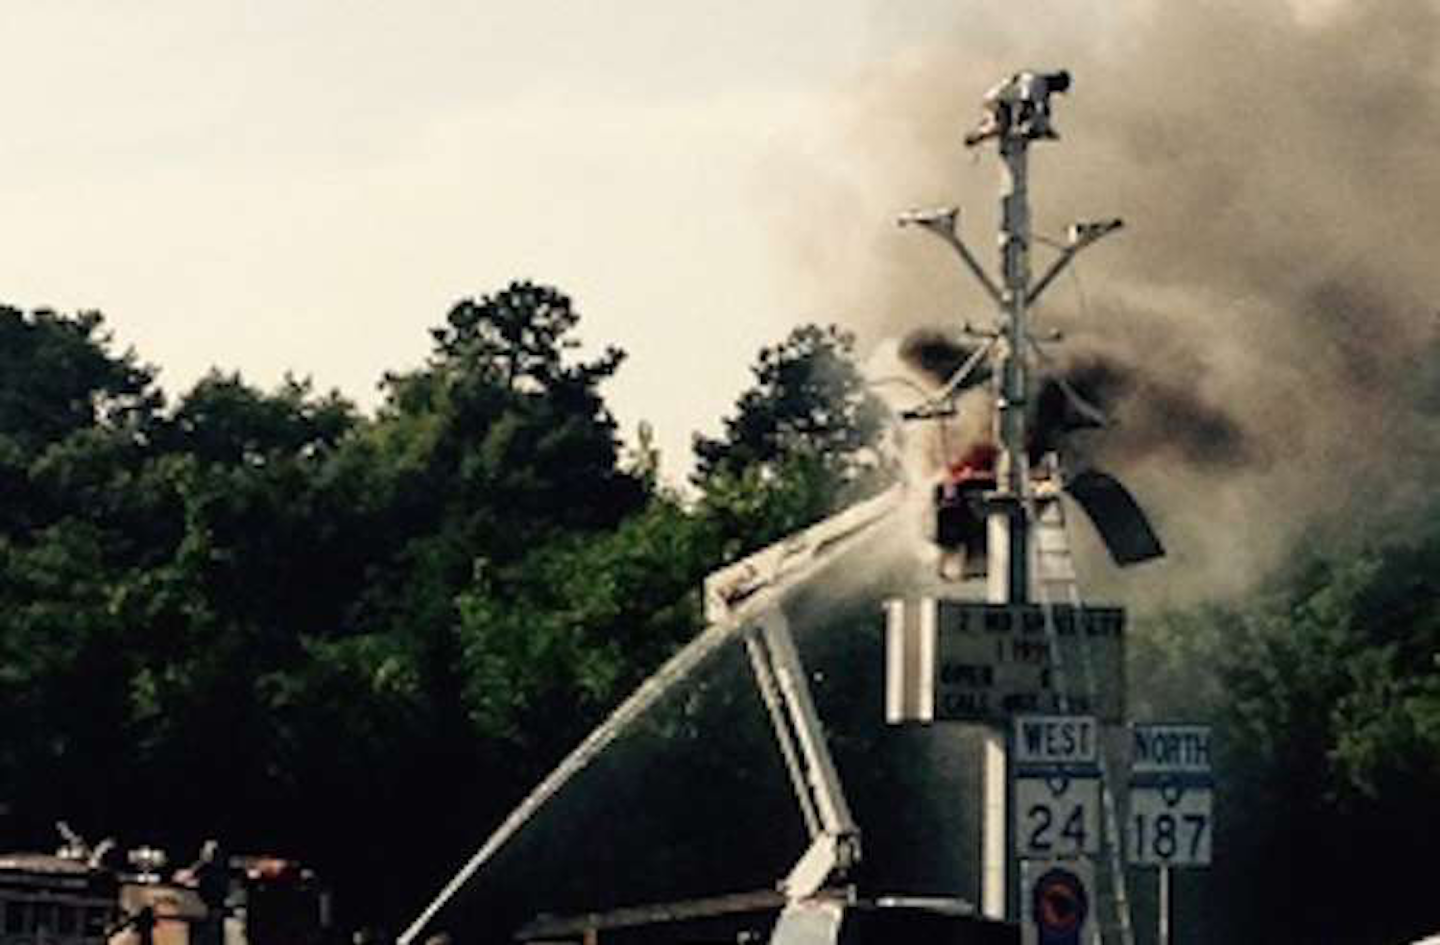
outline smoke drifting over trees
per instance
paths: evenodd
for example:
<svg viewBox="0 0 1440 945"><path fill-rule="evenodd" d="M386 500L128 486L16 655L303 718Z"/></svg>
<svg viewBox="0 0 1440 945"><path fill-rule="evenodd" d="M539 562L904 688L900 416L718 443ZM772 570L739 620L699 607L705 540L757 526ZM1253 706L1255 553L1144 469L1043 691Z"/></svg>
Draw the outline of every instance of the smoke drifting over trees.
<svg viewBox="0 0 1440 945"><path fill-rule="evenodd" d="M1440 7L1420 0L1352 3L1325 11L1301 11L1281 1L1227 2L1198 4L1121 3L1092 25L1075 24L1069 9L1041 3L1006 4L1003 14L980 10L958 30L871 78L854 95L856 163L833 213L853 212L857 194L879 233L883 217L910 207L959 203L963 233L982 256L995 226L998 170L990 153L973 163L960 145L986 88L1018 67L1070 68L1077 84L1055 104L1061 142L1033 149L1031 189L1037 234L1058 240L1071 221L1120 216L1128 229L1083 254L1034 311L1038 328L1066 331L1054 355L1082 389L1088 381L1118 424L1070 444L1129 482L1153 512L1173 551L1163 583L1181 597L1249 588L1300 533L1339 537L1329 524L1391 521L1415 500L1414 482L1434 448L1425 362L1436 341L1436 270L1430 257L1440 222L1427 208L1440 180ZM817 236L826 268L874 274L869 284L839 283L835 305L864 318L866 340L901 339L917 328L949 330L963 316L982 323L991 306L941 245L909 231L844 242L855 223L837 219ZM1035 266L1041 272L1049 251L1037 242Z"/></svg>
<svg viewBox="0 0 1440 945"><path fill-rule="evenodd" d="M1440 700L1435 668L1436 459L1440 457L1440 326L1434 253L1440 221L1430 210L1440 186L1440 4L1411 0L1298 6L1278 0L1173 5L1136 0L1106 5L1099 19L1078 24L1070 6L1026 1L983 10L852 91L854 163L833 170L823 200L801 209L816 235L805 257L869 281L834 281L832 306L858 315L882 376L905 351L933 377L948 364L934 335L986 320L993 306L940 242L883 225L900 210L958 203L964 237L984 257L996 226L998 173L993 155L965 155L961 142L986 88L1018 68L1069 68L1076 85L1054 105L1061 142L1033 148L1030 185L1036 235L1059 240L1070 222L1122 217L1127 229L1083 254L1033 311L1037 330L1062 329L1068 340L1052 349L1058 370L1116 420L1109 429L1073 433L1066 446L1126 481L1153 516L1171 556L1121 585L1108 565L1083 569L1093 596L1121 595L1137 614L1131 648L1132 707L1137 718L1205 718L1215 724L1221 749L1217 851L1196 933L1201 940L1407 941L1436 928L1414 868L1431 846ZM983 393L963 394L958 429L984 436ZM1275 903L1335 903L1301 919ZM1043 271L1049 251L1037 240L1035 270Z"/></svg>
<svg viewBox="0 0 1440 945"><path fill-rule="evenodd" d="M765 351L723 439L704 442L698 499L686 500L655 482L653 461L625 462L599 385L619 367L618 355L579 365L568 357L569 300L526 283L451 309L426 367L387 379L385 407L373 418L296 382L271 395L215 374L165 408L148 368L110 350L98 320L0 310L0 347L14 356L0 415L0 639L12 684L1 696L15 735L0 753L16 843L46 843L54 816L129 839L188 845L217 829L244 842L315 851L315 865L340 888L344 922L403 922L521 793L700 622L699 580L714 567L825 514L876 470L873 413L851 368L848 334L810 328ZM1073 434L1066 446L1123 478L1153 513L1173 557L1125 586L1174 602L1250 588L1302 537L1361 540L1378 524L1417 522L1425 543L1308 568L1265 601L1168 615L1136 645L1137 716L1210 710L1234 750L1219 763L1225 921L1250 932L1216 940L1392 941L1430 926L1429 872L1404 866L1429 850L1440 755L1439 527L1411 513L1432 493L1439 385L1432 201L1440 175L1440 8L1417 0L1373 0L1302 18L1280 0L1179 5L1123 0L1083 11L1099 22L1078 26L1053 2L975 5L971 21L851 89L855 132L795 234L818 242L802 249L866 343L943 376L960 363L948 334L963 316L982 323L990 306L939 242L886 226L897 210L953 202L965 207L964 234L981 251L993 232L997 170L988 156L971 165L960 144L986 87L1018 67L1069 67L1077 84L1055 107L1062 142L1034 149L1036 232L1054 238L1073 220L1123 216L1129 229L1085 254L1036 309L1037 328L1065 330L1057 368L1116 419L1111 429ZM967 389L948 434L984 435L984 386ZM663 851L665 857L716 856L700 846ZM663 859L645 866L654 877L679 871ZM850 696L834 675L819 696ZM875 789L893 772L869 759ZM730 806L705 819L730 828ZM816 409L826 396L852 409Z"/></svg>

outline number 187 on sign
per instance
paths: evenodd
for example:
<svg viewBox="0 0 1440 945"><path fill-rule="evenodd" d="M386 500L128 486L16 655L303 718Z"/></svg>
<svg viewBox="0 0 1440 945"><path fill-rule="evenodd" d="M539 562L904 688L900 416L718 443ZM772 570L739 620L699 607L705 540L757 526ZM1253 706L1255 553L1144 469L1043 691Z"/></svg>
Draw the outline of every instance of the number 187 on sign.
<svg viewBox="0 0 1440 945"><path fill-rule="evenodd" d="M1128 833L1129 862L1136 865L1205 866L1210 864L1211 848L1213 793L1208 787L1131 787Z"/></svg>

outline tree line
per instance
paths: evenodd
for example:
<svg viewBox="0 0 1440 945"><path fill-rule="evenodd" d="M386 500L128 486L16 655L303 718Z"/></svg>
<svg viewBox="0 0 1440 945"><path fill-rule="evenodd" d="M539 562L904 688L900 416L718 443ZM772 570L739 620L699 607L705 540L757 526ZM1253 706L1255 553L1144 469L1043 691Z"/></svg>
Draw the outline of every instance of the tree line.
<svg viewBox="0 0 1440 945"><path fill-rule="evenodd" d="M383 402L372 417L294 377L269 393L216 370L169 403L149 366L114 347L101 314L0 309L0 713L7 720L0 750L7 847L48 848L59 817L92 834L186 851L211 836L255 848L306 853L337 891L349 921L394 927L414 913L489 826L611 707L700 626L699 584L708 571L836 509L877 471L872 446L882 419L852 362L850 336L809 325L761 353L750 388L718 439L698 439L693 495L663 485L648 441L626 454L600 388L625 358L614 348L589 361L575 358L579 316L568 297L551 287L518 281L491 295L457 302L434 330L424 366L383 378Z"/></svg>
<svg viewBox="0 0 1440 945"><path fill-rule="evenodd" d="M601 388L625 360L615 348L587 361L575 357L579 316L568 296L548 286L518 281L490 295L457 302L434 330L424 365L385 377L374 414L294 377L268 393L217 370L171 401L135 352L117 352L100 314L0 309L0 675L0 774L7 848L47 848L59 817L92 834L191 850L205 838L306 855L335 887L345 920L394 928L412 916L486 830L617 702L700 627L702 576L874 490L890 473L878 450L886 418L855 367L853 338L833 327L804 326L762 352L719 438L696 438L693 488L684 493L661 482L649 440L624 450ZM1147 680L1153 711L1203 717L1216 724L1222 779L1209 924L1233 940L1389 941L1439 925L1420 864L1440 833L1440 587L1440 518L1433 503L1416 512L1404 539L1310 551L1249 598L1151 617L1135 631L1131 676Z"/></svg>

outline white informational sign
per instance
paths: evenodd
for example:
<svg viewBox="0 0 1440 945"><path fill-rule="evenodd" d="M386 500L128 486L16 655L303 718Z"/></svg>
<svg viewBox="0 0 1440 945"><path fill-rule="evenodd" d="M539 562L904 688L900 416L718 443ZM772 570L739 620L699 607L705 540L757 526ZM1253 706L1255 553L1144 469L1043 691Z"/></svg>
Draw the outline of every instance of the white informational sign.
<svg viewBox="0 0 1440 945"><path fill-rule="evenodd" d="M1073 711L1093 714L1113 725L1124 720L1124 610L1111 607L985 603L927 596L886 601L886 718L889 723L952 721L975 721L1010 724L1017 715ZM1060 673L1059 667L1084 665L1089 660L1097 686L1090 687L1080 673Z"/></svg>
<svg viewBox="0 0 1440 945"><path fill-rule="evenodd" d="M1210 866L1213 828L1213 790L1207 785L1173 783L1165 786L1132 785L1130 795L1130 815L1128 827L1128 859L1131 864L1146 866Z"/></svg>
<svg viewBox="0 0 1440 945"><path fill-rule="evenodd" d="M1096 765L1098 760L1099 728L1096 717L1083 715L1029 715L1016 717L1013 758L1017 765Z"/></svg>
<svg viewBox="0 0 1440 945"><path fill-rule="evenodd" d="M1094 867L1087 859L1054 862L1028 861L1021 864L1021 879L1022 945L1089 945L1094 939Z"/></svg>
<svg viewBox="0 0 1440 945"><path fill-rule="evenodd" d="M1102 837L1101 804L1101 783L1097 772L1078 776L1074 773L1056 772L1050 775L1018 774L1014 781L1014 840L1016 856L1022 859L1051 859L1099 853Z"/></svg>
<svg viewBox="0 0 1440 945"><path fill-rule="evenodd" d="M1146 866L1210 866L1213 829L1213 803L1211 735L1210 726L1187 724L1135 724L1132 729L1132 756L1128 822L1126 833L1128 859L1131 864Z"/></svg>

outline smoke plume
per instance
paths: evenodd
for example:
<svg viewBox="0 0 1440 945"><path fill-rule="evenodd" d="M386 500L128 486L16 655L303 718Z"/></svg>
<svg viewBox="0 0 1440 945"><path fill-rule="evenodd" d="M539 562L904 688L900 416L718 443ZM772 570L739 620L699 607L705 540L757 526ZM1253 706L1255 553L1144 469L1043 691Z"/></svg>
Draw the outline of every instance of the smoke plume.
<svg viewBox="0 0 1440 945"><path fill-rule="evenodd" d="M1435 457L1436 306L1440 228L1440 8L1428 0L1363 0L1319 11L1276 0L1216 0L1200 4L1114 3L1090 26L1074 22L1079 6L1036 1L977 7L963 28L874 73L855 91L852 151L864 156L830 178L845 198L798 210L827 222L805 255L824 262L834 307L853 313L862 338L927 383L962 353L936 341L956 334L962 317L984 323L991 307L944 245L912 228L896 231L884 219L908 208L960 204L964 237L982 258L993 243L999 175L993 149L966 154L960 138L978 120L980 96L997 80L1021 68L1070 69L1075 87L1054 102L1059 141L1032 149L1031 186L1035 233L1059 240L1071 221L1122 217L1127 228L1084 252L1034 310L1038 330L1063 329L1052 367L1115 419L1112 427L1067 436L1070 451L1121 478L1151 513L1172 555L1144 582L1175 599L1243 591L1276 565L1301 534L1317 540L1348 541L1368 526L1399 521L1426 495ZM1051 255L1037 243L1034 269L1042 273Z"/></svg>

